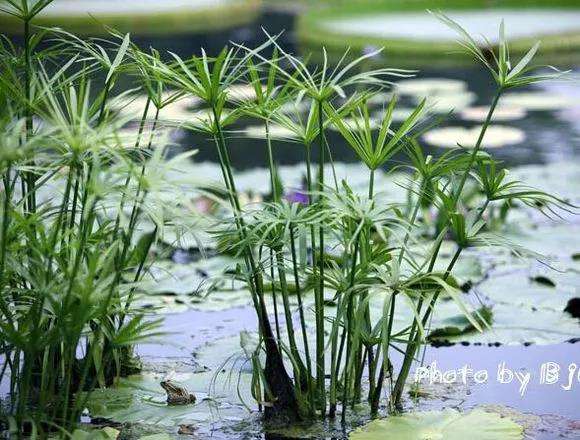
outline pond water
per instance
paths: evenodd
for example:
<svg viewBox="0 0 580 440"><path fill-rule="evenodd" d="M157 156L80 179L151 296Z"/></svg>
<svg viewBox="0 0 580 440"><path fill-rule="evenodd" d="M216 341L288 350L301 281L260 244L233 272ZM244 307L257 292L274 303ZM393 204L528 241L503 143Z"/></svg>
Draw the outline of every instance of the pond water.
<svg viewBox="0 0 580 440"><path fill-rule="evenodd" d="M468 408L483 404L507 405L520 411L536 414L554 414L574 420L579 416L578 412L580 381L577 369L570 382L569 365L578 364L580 354L580 342L547 345L502 345L498 347L480 343L468 345L458 344L452 346L431 347L426 350L422 365L430 367L434 361L438 370L442 372L461 369L466 365L475 372L485 370L489 378L482 384L475 383L469 376L466 385L454 390L462 395L453 406ZM138 353L149 366L177 370L201 370L209 366L198 363L192 355L205 350L207 346L220 346L220 341L235 339L241 331L256 332L255 311L250 307L236 307L218 312L190 310L181 313L165 315L164 331L168 332L168 336L158 343L144 344L138 348ZM505 378L505 384L498 380L498 371L503 364L511 370L529 372L531 377L522 394L521 384L515 377L508 382L509 377ZM559 365L559 380L553 384L541 383L541 366L550 362ZM445 399L441 402L431 402L430 406L445 405ZM428 386L429 380L426 376L419 382ZM411 402L408 409L414 408L415 404ZM395 356L394 362L402 361Z"/></svg>

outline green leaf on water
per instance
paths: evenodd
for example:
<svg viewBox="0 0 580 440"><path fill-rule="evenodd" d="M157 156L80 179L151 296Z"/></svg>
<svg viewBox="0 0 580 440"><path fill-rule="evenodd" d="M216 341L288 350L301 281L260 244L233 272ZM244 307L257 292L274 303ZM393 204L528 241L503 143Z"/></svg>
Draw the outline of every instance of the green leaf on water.
<svg viewBox="0 0 580 440"><path fill-rule="evenodd" d="M429 340L434 340L443 337L463 335L477 330L471 322L464 314L459 314L447 318L439 322L440 327L438 327L431 331L428 337ZM491 308L486 306L483 306L472 313L472 318L478 322L483 329L491 325L493 320L493 312Z"/></svg>
<svg viewBox="0 0 580 440"><path fill-rule="evenodd" d="M467 438L471 440L518 440L523 438L523 428L508 418L480 410L474 410L468 413L461 413L451 409L447 409L443 411L436 411L412 413L373 421L350 434L349 439L354 440L381 440L389 438L400 440L429 440L433 439L456 440L463 440Z"/></svg>
<svg viewBox="0 0 580 440"><path fill-rule="evenodd" d="M118 438L120 431L110 427L106 427L102 429L98 429L88 431L77 429L73 432L71 436L72 440L115 440Z"/></svg>

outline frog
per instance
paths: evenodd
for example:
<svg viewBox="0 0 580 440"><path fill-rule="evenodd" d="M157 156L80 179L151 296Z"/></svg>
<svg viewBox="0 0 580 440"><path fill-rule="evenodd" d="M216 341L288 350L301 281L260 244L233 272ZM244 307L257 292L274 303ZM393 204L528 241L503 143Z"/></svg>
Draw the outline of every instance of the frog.
<svg viewBox="0 0 580 440"><path fill-rule="evenodd" d="M195 403L196 399L195 395L188 392L185 388L178 385L169 380L165 380L160 382L161 387L166 391L167 395L167 405L186 405Z"/></svg>

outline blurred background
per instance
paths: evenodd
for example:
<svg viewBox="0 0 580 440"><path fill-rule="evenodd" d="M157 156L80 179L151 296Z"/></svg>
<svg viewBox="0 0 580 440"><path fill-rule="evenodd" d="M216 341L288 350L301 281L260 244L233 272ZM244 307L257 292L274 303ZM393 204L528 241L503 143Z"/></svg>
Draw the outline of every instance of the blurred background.
<svg viewBox="0 0 580 440"><path fill-rule="evenodd" d="M332 1L314 0L124 0L56 0L35 22L39 25L56 25L86 36L106 35L106 25L131 34L134 41L142 47L152 46L162 52L169 50L185 57L204 48L209 54L216 53L225 45L235 42L251 47L261 44L266 38L264 33L281 34L278 41L285 50L309 58L311 63L317 63L324 46L332 59L337 59L349 48L351 57L380 48L385 49L369 63L387 66L417 69L416 80L406 81L396 88L401 104L400 117L426 95L433 119L442 121L422 138L423 142L436 153L460 143L467 146L482 122L493 93L493 86L489 74L460 51L455 41L456 34L428 13L428 9L443 11L480 39L482 47L492 49L497 42L500 22L504 20L513 58L518 59L538 40L542 41L538 62L571 72L566 79L507 94L496 116L494 129L486 135L487 148L496 148L497 157L509 165L554 162L578 157L580 147L580 0L336 0ZM256 122L240 120L229 135L238 138L237 148L232 150L233 163L241 170L265 165L262 142L250 136ZM292 164L303 160L303 150L281 140L280 164ZM355 156L335 132L330 137L338 161L350 162ZM203 140L194 135L176 132L173 138L183 148L199 147ZM8 16L0 14L0 30L18 40L19 26ZM214 148L201 148L197 160L216 161ZM383 93L374 102L377 118L391 96ZM196 112L194 107L178 109L182 112Z"/></svg>

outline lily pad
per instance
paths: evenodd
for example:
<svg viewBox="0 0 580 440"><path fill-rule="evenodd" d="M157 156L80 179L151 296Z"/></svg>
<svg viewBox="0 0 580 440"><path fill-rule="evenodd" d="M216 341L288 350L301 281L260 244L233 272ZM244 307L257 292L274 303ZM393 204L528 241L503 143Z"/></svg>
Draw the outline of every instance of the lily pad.
<svg viewBox="0 0 580 440"><path fill-rule="evenodd" d="M362 428L355 431L348 437L352 440L379 440L390 438L401 440L463 440L467 438L474 440L518 440L523 438L523 428L512 420L494 413L487 412L480 410L474 410L468 413L463 413L450 409L441 411L419 412L372 421Z"/></svg>
<svg viewBox="0 0 580 440"><path fill-rule="evenodd" d="M550 222L545 225L540 226L534 229L523 232L515 232L511 231L505 235L510 241L525 248L547 257L571 258L572 251L571 246L578 242L578 238L580 231L580 225L562 223L556 224Z"/></svg>
<svg viewBox="0 0 580 440"><path fill-rule="evenodd" d="M174 438L173 437L169 435L164 433L159 433L161 434L154 434L140 437L140 439L138 440L171 440Z"/></svg>
<svg viewBox="0 0 580 440"><path fill-rule="evenodd" d="M431 130L422 137L428 143L439 147L448 148L454 148L460 145L466 148L473 147L476 143L481 131L481 126L477 126L472 128L467 128L454 126ZM525 133L518 128L505 126L496 125L488 127L483 140L483 148L497 148L509 145L519 144L525 141Z"/></svg>
<svg viewBox="0 0 580 440"><path fill-rule="evenodd" d="M295 138L295 133L291 130L281 125L271 124L269 127L269 134L272 139L290 139ZM266 135L265 126L263 125L251 125L253 126L248 126L242 131L246 137L260 139L265 139Z"/></svg>
<svg viewBox="0 0 580 440"><path fill-rule="evenodd" d="M558 312L563 310L570 299L578 295L578 287L580 283L580 275L573 272L564 274L553 271L546 275L540 275L530 276L526 270L507 274L492 276L477 287L477 291L482 295L491 300L496 304L505 304L519 309L524 308L537 310L542 309ZM537 278L549 280L550 284L536 282Z"/></svg>
<svg viewBox="0 0 580 440"><path fill-rule="evenodd" d="M168 427L176 427L182 424L195 424L209 429L217 414L224 420L239 420L248 415L242 402L252 403L250 388L251 374L243 368L246 359L237 336L206 346L196 357L199 363L207 367L206 371L195 373L159 372L148 372L120 379L115 387L95 390L91 395L87 406L92 417L103 417L119 423L138 423ZM188 405L167 405L166 400L166 393L160 385L160 381L169 379L175 382L197 396L197 403Z"/></svg>
<svg viewBox="0 0 580 440"><path fill-rule="evenodd" d="M71 440L116 440L118 437L120 432L114 428L108 427L100 429L96 429L88 431L77 429L72 433Z"/></svg>
<svg viewBox="0 0 580 440"><path fill-rule="evenodd" d="M516 106L500 105L495 110L493 114L492 121L512 121L522 119L526 116L527 113L524 107ZM460 118L467 121L485 122L489 111L490 106L475 106L463 109L459 114Z"/></svg>
<svg viewBox="0 0 580 440"><path fill-rule="evenodd" d="M529 111L544 111L557 110L575 105L575 100L567 96L544 92L512 92L504 95L501 99L502 105L517 106L523 107Z"/></svg>
<svg viewBox="0 0 580 440"><path fill-rule="evenodd" d="M452 273L453 277L460 286L477 284L484 278L486 270L489 269L489 264L484 265L480 259L475 254L465 254L459 259L455 265ZM452 257L445 258L443 257L439 258L435 266L436 270L444 271L447 267ZM442 251L445 250L446 242L442 246Z"/></svg>
<svg viewBox="0 0 580 440"><path fill-rule="evenodd" d="M478 331L465 315L455 315L457 316L452 316L438 322L438 327L429 332L428 339L433 340L440 338L451 337L455 337L469 333ZM493 313L491 307L483 306L476 311L472 313L472 318L479 322L482 328L492 325Z"/></svg>
<svg viewBox="0 0 580 440"><path fill-rule="evenodd" d="M463 93L467 88L466 82L460 80L444 78L424 78L422 79L412 79L402 80L396 83L396 89L397 93L402 94L420 96L427 96L435 94L450 93Z"/></svg>
<svg viewBox="0 0 580 440"><path fill-rule="evenodd" d="M457 112L469 106L475 102L477 98L476 93L465 91L464 92L452 93L433 94L427 96L426 104L426 108L430 113L445 114L452 111ZM416 98L418 101L419 97Z"/></svg>
<svg viewBox="0 0 580 440"><path fill-rule="evenodd" d="M550 192L559 196L573 201L579 199L580 195L580 162L577 160L569 160L539 165L531 165L518 167L511 170L511 176L515 179L520 180L531 186L544 190L549 189Z"/></svg>
<svg viewBox="0 0 580 440"><path fill-rule="evenodd" d="M566 313L542 308L535 310L531 308L519 307L502 303L495 303L493 307L493 325L482 332L471 332L455 336L451 335L439 338L450 342L463 342L493 344L499 343L505 345L535 344L542 345L560 343L578 337L580 333L580 322ZM449 316L449 306L444 302L440 302L435 310L432 328L438 328L440 322L444 322L445 318ZM454 306L450 310L457 312Z"/></svg>
<svg viewBox="0 0 580 440"><path fill-rule="evenodd" d="M209 283L212 277L217 277L223 274L223 269L233 264L232 259L225 257L217 257L216 262L205 260L188 264L177 264L170 261L161 261L152 266L143 280L139 285L140 290L144 291L150 294L165 294L170 293L178 295L190 294L196 292L202 291L205 284ZM215 263L223 265L224 266L216 266Z"/></svg>

